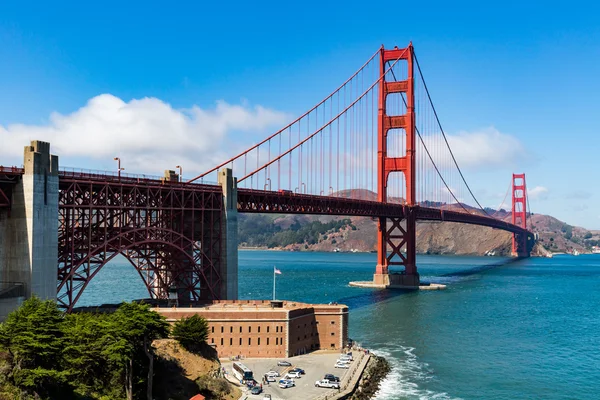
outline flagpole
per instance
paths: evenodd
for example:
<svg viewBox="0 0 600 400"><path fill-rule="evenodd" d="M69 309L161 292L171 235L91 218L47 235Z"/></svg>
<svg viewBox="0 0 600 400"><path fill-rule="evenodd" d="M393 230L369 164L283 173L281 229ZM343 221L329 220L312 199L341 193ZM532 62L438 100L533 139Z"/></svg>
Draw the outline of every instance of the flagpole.
<svg viewBox="0 0 600 400"><path fill-rule="evenodd" d="M276 280L276 275L275 271L276 267L274 265L273 278L273 301L275 301L275 295L276 283L275 278Z"/></svg>

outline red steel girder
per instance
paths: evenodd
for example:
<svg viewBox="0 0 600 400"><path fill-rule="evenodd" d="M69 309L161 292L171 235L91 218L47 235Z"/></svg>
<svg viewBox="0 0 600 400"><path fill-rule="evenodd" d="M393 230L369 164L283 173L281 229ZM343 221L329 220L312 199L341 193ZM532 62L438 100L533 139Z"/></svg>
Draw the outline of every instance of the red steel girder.
<svg viewBox="0 0 600 400"><path fill-rule="evenodd" d="M151 297L166 300L170 286L176 286L183 301L198 302L221 298L221 278L220 273L221 251L221 230L223 214L223 200L221 188L213 185L183 184L176 182L146 179L140 181L97 174L60 173L59 182L59 233L58 302L68 310L72 309L89 283L103 266L119 254L124 255L135 268L143 279Z"/></svg>

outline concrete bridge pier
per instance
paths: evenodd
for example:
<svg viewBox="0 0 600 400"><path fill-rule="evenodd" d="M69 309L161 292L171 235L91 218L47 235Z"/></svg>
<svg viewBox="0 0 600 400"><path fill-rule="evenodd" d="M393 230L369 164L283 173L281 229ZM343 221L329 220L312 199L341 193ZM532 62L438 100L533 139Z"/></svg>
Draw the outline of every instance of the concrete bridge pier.
<svg viewBox="0 0 600 400"><path fill-rule="evenodd" d="M223 192L224 210L224 218L222 218L221 255L220 267L221 281L221 299L233 300L238 299L238 222L237 199L237 178L233 177L232 169L224 168L218 171L218 183L222 188Z"/></svg>
<svg viewBox="0 0 600 400"><path fill-rule="evenodd" d="M0 218L0 322L26 298L36 295L42 299L56 299L58 246L58 192L59 188L58 165L58 156L50 155L50 144L42 141L32 141L30 146L24 147L24 173L20 181L15 184L12 194L10 215L5 212Z"/></svg>

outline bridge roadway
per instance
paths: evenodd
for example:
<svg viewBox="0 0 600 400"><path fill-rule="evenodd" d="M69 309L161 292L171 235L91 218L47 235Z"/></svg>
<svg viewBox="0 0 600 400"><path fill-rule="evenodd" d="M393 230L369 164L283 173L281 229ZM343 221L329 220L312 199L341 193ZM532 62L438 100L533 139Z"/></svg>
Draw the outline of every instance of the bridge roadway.
<svg viewBox="0 0 600 400"><path fill-rule="evenodd" d="M391 217L402 218L406 216L410 208L415 212L417 220L438 221L443 221L485 226L503 230L518 234L533 235L527 230L507 222L475 213L469 213L417 206L411 207L399 204L329 196L321 196L282 192L238 188L237 195L238 212L257 213L306 214L379 217ZM169 185L177 186L184 191L193 191L204 190L212 192L222 189L216 185L196 183L182 183L166 181L152 177L128 176L124 175L120 177L109 173L99 171L79 172L61 170L59 176L61 181L84 181L111 182L117 185L128 185L132 184L144 186ZM22 174L23 170L19 168L5 168L3 172L12 175Z"/></svg>
<svg viewBox="0 0 600 400"><path fill-rule="evenodd" d="M417 220L438 221L443 221L485 226L503 230L518 234L532 234L526 230L520 227L498 219L473 213L459 212L419 206L409 206L398 204L338 197L309 195L293 193L243 189L238 189L238 212L257 213L309 214L355 216L404 218L410 210L415 212Z"/></svg>
<svg viewBox="0 0 600 400"><path fill-rule="evenodd" d="M497 219L479 214L446 210L417 206L408 206L395 203L381 203L376 201L362 200L332 196L322 196L283 192L238 188L237 193L238 212L251 213L311 214L316 215L329 215L403 218L407 215L409 208L415 211L417 220L438 221L461 223L484 226L508 231L512 233L532 235L530 232L516 225ZM193 191L204 190L212 192L222 189L218 185L197 183L183 183L167 181L152 177L126 176L120 177L102 172L75 172L63 170L59 175L62 181L109 181L117 184L151 186L163 185L176 186L185 191Z"/></svg>

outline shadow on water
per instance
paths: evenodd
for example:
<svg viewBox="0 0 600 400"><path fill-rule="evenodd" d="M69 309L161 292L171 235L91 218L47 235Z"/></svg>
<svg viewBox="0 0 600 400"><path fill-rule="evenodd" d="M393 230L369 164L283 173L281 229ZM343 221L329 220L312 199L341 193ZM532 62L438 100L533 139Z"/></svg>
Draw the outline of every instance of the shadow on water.
<svg viewBox="0 0 600 400"><path fill-rule="evenodd" d="M440 275L442 277L460 277L469 276L477 274L499 267L505 266L519 261L524 258L519 257L507 259L497 263L483 265L472 268L466 270L458 271Z"/></svg>
<svg viewBox="0 0 600 400"><path fill-rule="evenodd" d="M416 293L416 290L390 289L356 289L362 291L362 293L356 295L343 297L338 300L339 303L347 305L351 309L357 309L363 307L390 300L397 297ZM440 275L440 277L462 277L474 275L499 267L507 266L523 259L521 258L511 258L498 262L479 266L465 270L452 272L450 273Z"/></svg>
<svg viewBox="0 0 600 400"><path fill-rule="evenodd" d="M417 292L414 290L392 289L356 289L363 291L362 293L357 295L344 297L338 300L339 303L347 305L351 309L355 309L386 301L404 295L406 295Z"/></svg>

